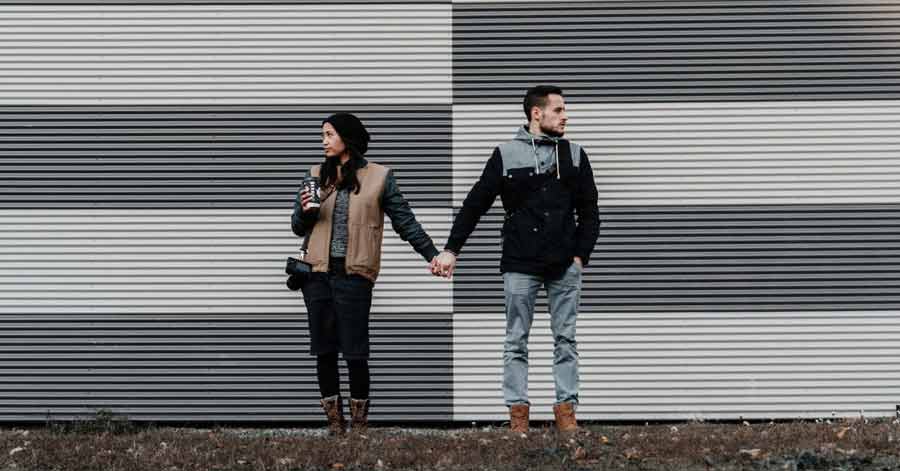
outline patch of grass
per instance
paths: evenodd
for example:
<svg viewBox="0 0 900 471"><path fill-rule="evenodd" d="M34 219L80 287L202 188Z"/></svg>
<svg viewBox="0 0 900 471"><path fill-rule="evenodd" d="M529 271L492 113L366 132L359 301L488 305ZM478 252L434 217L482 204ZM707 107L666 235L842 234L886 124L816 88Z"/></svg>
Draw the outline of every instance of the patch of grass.
<svg viewBox="0 0 900 471"><path fill-rule="evenodd" d="M28 430L0 430L0 470L126 470L130 471L231 470L455 470L486 470L534 471L548 469L574 471L617 469L636 470L783 470L826 469L831 470L900 469L900 424L889 420L747 424L688 423L671 425L622 426L588 425L572 436L561 436L548 426L538 427L525 435L509 433L504 429L411 430L373 427L368 434L332 438L306 430L153 428L145 427L118 428L122 421L104 415L89 428L71 429L62 434L47 428Z"/></svg>
<svg viewBox="0 0 900 471"><path fill-rule="evenodd" d="M130 434L135 432L140 428L148 428L152 425L144 425L140 426L130 420L127 416L115 413L108 409L100 409L96 411L94 416L86 419L67 421L55 421L48 417L46 424L46 428L50 433L59 434Z"/></svg>

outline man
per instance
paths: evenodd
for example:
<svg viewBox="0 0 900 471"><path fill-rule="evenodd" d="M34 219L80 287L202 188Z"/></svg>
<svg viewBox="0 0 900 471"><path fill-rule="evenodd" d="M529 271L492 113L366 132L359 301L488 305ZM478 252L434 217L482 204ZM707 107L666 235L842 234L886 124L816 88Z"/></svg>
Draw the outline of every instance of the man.
<svg viewBox="0 0 900 471"><path fill-rule="evenodd" d="M554 412L558 429L564 433L576 430L575 406L578 402L578 357L575 338L575 328L581 288L582 268L587 265L599 232L599 213L597 205L597 191L588 157L581 146L563 139L567 118L562 89L554 86L537 86L527 91L523 106L529 124L518 129L514 139L495 148L480 178L472 188L455 220L445 249L433 265L433 274L450 277L455 269L457 256L482 215L490 208L499 193L506 213L502 231L501 271L503 275L506 310L503 389L505 402L510 411L510 428L516 432L527 432L530 403L527 392L528 358L527 342L533 319L536 295L541 285L547 288L554 341L554 375L556 394Z"/></svg>

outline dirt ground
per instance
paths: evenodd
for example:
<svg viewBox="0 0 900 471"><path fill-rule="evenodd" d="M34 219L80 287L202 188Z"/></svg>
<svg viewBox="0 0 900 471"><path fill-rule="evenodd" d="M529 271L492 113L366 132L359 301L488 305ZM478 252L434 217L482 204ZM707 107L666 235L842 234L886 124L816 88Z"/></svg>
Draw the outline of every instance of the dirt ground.
<svg viewBox="0 0 900 471"><path fill-rule="evenodd" d="M327 437L321 428L182 428L147 426L109 418L73 424L51 424L39 427L0 429L0 470L121 470L125 471L236 470L656 470L900 470L900 420L874 419L773 423L691 423L643 425L616 425L586 424L574 436L561 436L545 424L524 435L511 434L503 428L488 426L448 429L374 427L364 435L348 435L342 438Z"/></svg>

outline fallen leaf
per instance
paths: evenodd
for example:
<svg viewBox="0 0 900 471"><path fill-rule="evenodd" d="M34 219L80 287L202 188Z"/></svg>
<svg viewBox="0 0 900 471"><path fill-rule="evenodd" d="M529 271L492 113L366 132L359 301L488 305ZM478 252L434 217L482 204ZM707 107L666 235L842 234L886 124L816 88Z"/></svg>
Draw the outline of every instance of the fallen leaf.
<svg viewBox="0 0 900 471"><path fill-rule="evenodd" d="M587 454L586 450L582 447L577 447L574 452L573 456L575 460L580 460L584 459L587 455Z"/></svg>
<svg viewBox="0 0 900 471"><path fill-rule="evenodd" d="M10 457L16 454L25 450L26 449L22 447L18 447L13 449L9 452Z"/></svg>
<svg viewBox="0 0 900 471"><path fill-rule="evenodd" d="M340 463L335 463L332 465L332 469L342 469L344 468L344 464Z"/></svg>
<svg viewBox="0 0 900 471"><path fill-rule="evenodd" d="M839 431L838 431L836 435L839 440L844 438L844 437L846 434L850 429L850 427L844 427Z"/></svg>
<svg viewBox="0 0 900 471"><path fill-rule="evenodd" d="M758 459L762 454L761 450L757 448L753 448L755 449L740 449L739 452L741 455L748 456L753 459Z"/></svg>

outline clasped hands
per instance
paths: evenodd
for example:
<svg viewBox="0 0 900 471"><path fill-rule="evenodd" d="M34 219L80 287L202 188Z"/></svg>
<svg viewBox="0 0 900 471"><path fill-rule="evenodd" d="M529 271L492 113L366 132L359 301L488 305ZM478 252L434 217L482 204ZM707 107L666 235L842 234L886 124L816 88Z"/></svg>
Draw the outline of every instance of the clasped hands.
<svg viewBox="0 0 900 471"><path fill-rule="evenodd" d="M433 258L429 265L431 273L436 276L447 278L451 278L455 270L457 259L456 255L449 251L445 250ZM573 258L573 263L578 265L581 269L583 266L583 262L581 258L577 256Z"/></svg>
<svg viewBox="0 0 900 471"><path fill-rule="evenodd" d="M451 278L455 268L457 259L456 255L446 250L433 258L429 265L431 273L436 276L447 278Z"/></svg>

